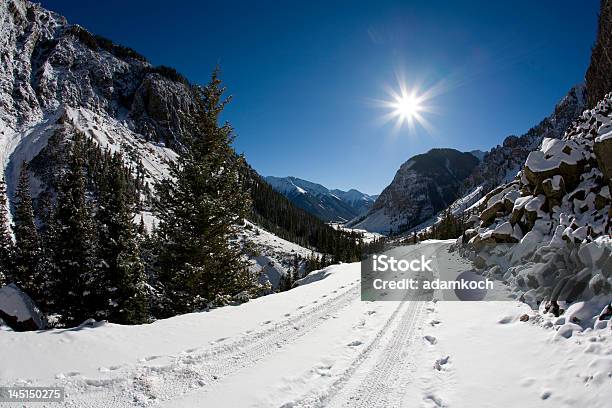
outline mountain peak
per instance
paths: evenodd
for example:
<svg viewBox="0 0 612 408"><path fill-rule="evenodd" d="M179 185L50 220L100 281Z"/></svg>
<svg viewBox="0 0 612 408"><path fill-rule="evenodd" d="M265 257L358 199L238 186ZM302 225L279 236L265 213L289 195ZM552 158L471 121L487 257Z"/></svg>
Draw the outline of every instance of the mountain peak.
<svg viewBox="0 0 612 408"><path fill-rule="evenodd" d="M457 197L463 180L468 176L479 161L473 154L447 148L436 148L412 157L401 165L390 185L385 188L372 207L365 216L354 220L349 225L353 227L381 233L400 232L416 226L453 202Z"/></svg>

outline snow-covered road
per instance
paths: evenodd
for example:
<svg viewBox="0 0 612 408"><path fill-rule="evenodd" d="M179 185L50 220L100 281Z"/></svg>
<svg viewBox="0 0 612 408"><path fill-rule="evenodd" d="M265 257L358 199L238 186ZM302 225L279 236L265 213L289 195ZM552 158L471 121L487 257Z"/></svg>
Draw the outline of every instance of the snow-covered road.
<svg viewBox="0 0 612 408"><path fill-rule="evenodd" d="M176 317L141 326L103 325L99 327L31 333L0 332L0 385L65 385L68 396L63 407L116 407L139 406L185 407L436 407L449 406L466 407L507 406L513 407L580 406L604 407L612 396L612 350L609 331L580 333L569 339L556 339L554 329L517 321L521 313L533 314L528 307L517 302L434 302L416 299L403 302L361 302L359 263L333 266L309 275L307 284L286 292L259 298L242 305ZM437 258L447 277L471 268L469 264L448 250L449 242L426 242L416 247L400 247L393 250L397 255L409 255L414 251Z"/></svg>

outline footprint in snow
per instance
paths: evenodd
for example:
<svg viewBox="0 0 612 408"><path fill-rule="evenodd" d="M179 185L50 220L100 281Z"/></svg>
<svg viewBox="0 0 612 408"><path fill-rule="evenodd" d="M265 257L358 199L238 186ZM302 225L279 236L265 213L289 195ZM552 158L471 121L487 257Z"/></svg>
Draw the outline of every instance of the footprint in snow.
<svg viewBox="0 0 612 408"><path fill-rule="evenodd" d="M356 347L359 346L363 344L361 341L357 340L353 341L346 346L352 347Z"/></svg>
<svg viewBox="0 0 612 408"><path fill-rule="evenodd" d="M324 377L328 377L331 376L330 371L332 367L332 365L326 365L320 364L319 366L315 367L314 371L319 375Z"/></svg>
<svg viewBox="0 0 612 408"><path fill-rule="evenodd" d="M545 391L544 390L540 396L542 400L546 400L551 396L551 392L546 390Z"/></svg>
<svg viewBox="0 0 612 408"><path fill-rule="evenodd" d="M284 317L288 317L292 315L290 313L286 313L285 315L284 313Z"/></svg>
<svg viewBox="0 0 612 408"><path fill-rule="evenodd" d="M370 315L374 314L377 312L374 310L369 310L365 312L367 313L365 314Z"/></svg>
<svg viewBox="0 0 612 408"><path fill-rule="evenodd" d="M536 379L531 377L525 377L527 378L523 378L519 383L521 386L525 387L529 387L533 385L536 381Z"/></svg>
<svg viewBox="0 0 612 408"><path fill-rule="evenodd" d="M430 323L430 325L435 327L437 325L441 323L440 321L436 320L431 320Z"/></svg>
<svg viewBox="0 0 612 408"><path fill-rule="evenodd" d="M437 341L436 337L428 335L425 335L424 338L429 344L433 345L437 343Z"/></svg>
<svg viewBox="0 0 612 408"><path fill-rule="evenodd" d="M435 361L433 366L435 370L441 371L444 365L445 365L449 362L450 356L447 356L440 358Z"/></svg>
<svg viewBox="0 0 612 408"><path fill-rule="evenodd" d="M267 321L262 322L262 325L266 325L271 323L272 322L271 320L267 320Z"/></svg>
<svg viewBox="0 0 612 408"><path fill-rule="evenodd" d="M435 407L444 407L444 404L442 399L433 394L425 394L423 399L428 402L429 402L433 403Z"/></svg>

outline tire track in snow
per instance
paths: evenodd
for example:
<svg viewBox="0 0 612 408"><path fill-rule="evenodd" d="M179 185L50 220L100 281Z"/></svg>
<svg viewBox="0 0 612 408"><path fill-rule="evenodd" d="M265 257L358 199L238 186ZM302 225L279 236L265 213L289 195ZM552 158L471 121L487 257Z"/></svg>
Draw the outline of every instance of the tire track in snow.
<svg viewBox="0 0 612 408"><path fill-rule="evenodd" d="M413 343L415 330L424 304L421 298L410 302L408 308L401 318L400 324L393 333L391 340L386 346L381 358L356 390L342 406L371 408L372 407L394 407L400 405L403 394L397 391L401 384L399 380L400 374L409 370L410 360L409 346Z"/></svg>
<svg viewBox="0 0 612 408"><path fill-rule="evenodd" d="M415 296L414 300L409 301L408 309L402 316L399 324L392 334L381 355L380 359L355 391L350 393L350 397L344 400L342 406L348 406L357 408L390 407L400 407L405 393L403 385L409 380L414 370L411 357L411 347L414 343L416 335L415 329L422 319L422 313L427 295L423 291ZM440 246L434 250L432 258L437 261L440 253L448 247Z"/></svg>
<svg viewBox="0 0 612 408"><path fill-rule="evenodd" d="M390 370L383 368L380 361L376 363L376 367L367 374L367 378L356 388L352 389L349 384L358 370L362 367L365 362L372 358L372 354L381 347L382 342L384 348L383 338L387 336L395 324L396 320L401 319L399 325L391 336L398 336L402 332L411 332L414 323L417 319L417 308L420 315L421 301L402 301L389 318L383 327L369 344L357 357L341 376L334 382L324 394L306 396L290 405L295 408L339 406L362 407L378 406L387 407L384 403L379 405L377 400L371 406L367 403L381 393L381 386ZM376 384L376 394L368 389ZM390 360L386 360L385 367L390 366Z"/></svg>
<svg viewBox="0 0 612 408"><path fill-rule="evenodd" d="M385 324L368 346L364 349L347 369L329 388L324 394L309 395L293 403L291 407L319 407L338 406L359 407L367 408L376 407L400 406L404 393L393 388L393 384L397 384L398 377L405 378L408 373L407 366L410 362L410 346L415 337L415 327L421 321L424 302L427 298L425 294L418 294L411 300L405 298L389 317ZM350 383L356 373L372 356L380 347L384 347L382 355L372 368L366 375L365 379L356 387L351 387ZM394 326L397 319L401 319L387 344L382 341ZM405 257L415 252L422 253L423 247L401 254ZM439 247L433 251L436 258L445 247ZM391 395L394 402L389 401Z"/></svg>
<svg viewBox="0 0 612 408"><path fill-rule="evenodd" d="M300 314L276 324L266 330L245 336L231 344L217 346L200 354L185 352L175 356L162 356L153 358L149 361L152 365L137 366L126 378L125 372L119 375L124 379L122 384L121 378L100 380L82 379L77 380L73 394L66 402L66 406L84 407L143 406L180 397L192 391L213 386L216 380L226 377L242 369L250 367L284 346L294 342L315 329L333 315L359 299L359 286L356 281L349 283L352 287L336 296L316 305ZM169 360L159 365L154 365L156 360ZM99 386L111 388L104 389Z"/></svg>

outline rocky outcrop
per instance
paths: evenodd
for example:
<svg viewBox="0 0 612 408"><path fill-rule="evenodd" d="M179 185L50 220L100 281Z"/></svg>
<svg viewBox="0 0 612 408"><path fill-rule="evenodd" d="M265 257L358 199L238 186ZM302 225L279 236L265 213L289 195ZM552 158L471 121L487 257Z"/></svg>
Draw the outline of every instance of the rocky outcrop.
<svg viewBox="0 0 612 408"><path fill-rule="evenodd" d="M459 240L473 253L474 259L483 270L499 263L501 249L495 246L513 244L510 248L505 248L504 258L510 263L501 274L504 280L514 287L518 297L539 300L552 296L565 298L556 300L572 300L612 294L612 238L612 202L610 198L610 162L612 155L608 141L612 123L612 93L592 109L585 111L567 131L562 139L544 138L538 151L531 152L515 181L497 188L484 198L474 227Z"/></svg>
<svg viewBox="0 0 612 408"><path fill-rule="evenodd" d="M555 176L560 177L564 180L564 184L571 190L577 186L580 180L580 176L588 158L584 150L580 148L574 140L559 140L544 138L541 149L530 153L525 164L524 173L531 186L538 192L543 188L544 180L551 179Z"/></svg>
<svg viewBox="0 0 612 408"><path fill-rule="evenodd" d="M593 108L608 92L612 91L612 77L609 72L612 72L612 60L611 56L612 44L612 1L608 0L601 0L600 5L600 10L598 14L598 30L595 44L592 50L590 63L585 76L587 88L588 102L588 108Z"/></svg>

